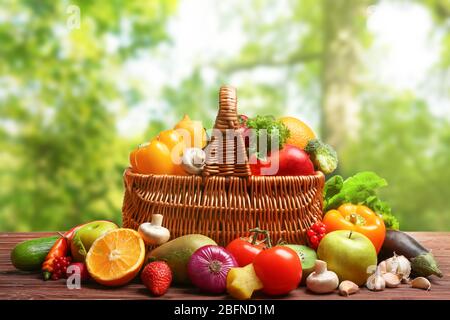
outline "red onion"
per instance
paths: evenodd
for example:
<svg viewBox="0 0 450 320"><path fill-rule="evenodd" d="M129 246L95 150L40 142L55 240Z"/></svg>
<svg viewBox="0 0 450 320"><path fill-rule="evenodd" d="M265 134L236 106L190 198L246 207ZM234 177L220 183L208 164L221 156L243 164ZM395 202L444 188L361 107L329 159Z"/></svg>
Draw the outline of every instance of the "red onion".
<svg viewBox="0 0 450 320"><path fill-rule="evenodd" d="M206 245L196 250L192 255L188 263L188 274L193 284L205 292L214 293L221 293L225 291L226 287L226 280L229 270L234 267L239 267L234 257L222 247L214 245Z"/></svg>

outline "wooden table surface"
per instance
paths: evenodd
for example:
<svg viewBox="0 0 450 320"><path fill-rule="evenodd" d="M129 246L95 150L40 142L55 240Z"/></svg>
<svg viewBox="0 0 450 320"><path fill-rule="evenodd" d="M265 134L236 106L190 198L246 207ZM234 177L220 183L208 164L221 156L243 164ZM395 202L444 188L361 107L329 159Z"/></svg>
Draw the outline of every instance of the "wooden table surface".
<svg viewBox="0 0 450 320"><path fill-rule="evenodd" d="M119 288L107 288L92 282L82 285L81 289L67 289L65 280L51 281L43 281L39 273L29 273L16 270L10 262L10 251L19 242L34 238L52 235L52 233L0 233L0 299L116 299L157 299L150 296L146 288L137 279L131 283ZM279 299L309 300L314 299L402 299L443 299L450 300L450 232L413 232L412 235L426 247L431 249L440 266L444 275L442 279L431 276L432 288L430 292L411 288L406 284L394 289L387 289L381 292L371 292L364 288L358 293L349 297L341 297L336 293L324 295L314 295L302 287ZM211 295L203 294L194 288L188 287L184 288L174 287L160 299L187 299L194 300L217 299L230 299L225 295ZM257 294L255 298L268 298L262 294Z"/></svg>

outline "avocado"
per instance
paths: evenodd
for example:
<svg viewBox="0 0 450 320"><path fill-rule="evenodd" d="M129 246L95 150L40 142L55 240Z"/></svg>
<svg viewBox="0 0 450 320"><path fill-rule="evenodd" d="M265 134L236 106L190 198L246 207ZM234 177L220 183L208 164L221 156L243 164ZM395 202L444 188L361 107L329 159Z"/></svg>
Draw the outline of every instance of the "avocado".
<svg viewBox="0 0 450 320"><path fill-rule="evenodd" d="M291 244L287 244L283 246L286 246L294 250L298 255L301 261L302 267L302 277L301 284L305 284L306 282L306 278L314 271L315 263L316 259L317 261L317 256L316 252L312 249L306 246L302 245Z"/></svg>
<svg viewBox="0 0 450 320"><path fill-rule="evenodd" d="M173 274L173 281L177 284L191 284L190 280L188 276L187 265L191 256L197 249L206 245L218 245L215 241L208 237L200 234L191 234L176 238L156 248L149 253L147 260L162 260L167 262Z"/></svg>
<svg viewBox="0 0 450 320"><path fill-rule="evenodd" d="M11 252L10 257L12 263L14 267L20 270L27 271L37 271L41 269L41 266L45 259L48 253L56 241L60 236L53 236L51 237L38 238L22 242L16 245Z"/></svg>

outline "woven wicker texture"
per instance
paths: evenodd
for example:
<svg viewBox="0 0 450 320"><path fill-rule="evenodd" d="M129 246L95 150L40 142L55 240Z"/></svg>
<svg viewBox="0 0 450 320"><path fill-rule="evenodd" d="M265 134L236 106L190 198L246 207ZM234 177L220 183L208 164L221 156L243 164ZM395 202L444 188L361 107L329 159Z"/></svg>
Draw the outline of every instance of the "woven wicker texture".
<svg viewBox="0 0 450 320"><path fill-rule="evenodd" d="M144 175L133 173L129 167L124 174L125 191L122 210L123 226L137 230L140 224L151 220L151 214L158 213L164 216L163 225L170 230L172 239L187 234L202 234L212 238L220 245L224 246L237 237L248 235L248 230L257 227L268 230L274 244L281 239L290 243L306 244L306 232L315 221L322 218L322 194L325 178L321 172L311 176L251 176L242 136L238 128L236 89L228 86L222 86L219 95L219 110L214 128L220 133L216 139L212 139L207 148L207 162L203 176ZM238 164L237 159L245 160Z"/></svg>
<svg viewBox="0 0 450 320"><path fill-rule="evenodd" d="M203 172L204 176L211 176L215 175L224 176L247 177L251 174L244 142L239 125L237 110L237 100L236 89L230 86L221 86L219 93L219 110L216 119L213 132L210 143L206 149L206 165Z"/></svg>
<svg viewBox="0 0 450 320"><path fill-rule="evenodd" d="M313 176L261 177L250 176L248 180L236 177L213 176L204 180L198 176L185 176L147 175L135 174L128 168L124 175L125 191L123 207L123 226L137 229L141 223L150 221L152 213L161 213L164 217L163 225L171 231L171 239L184 235L198 233L212 238L221 245L224 246L237 237L247 235L248 230L257 226L270 231L271 236L275 243L280 239L293 243L303 244L306 240L306 231L314 222L322 217L322 191L325 177L320 173Z"/></svg>

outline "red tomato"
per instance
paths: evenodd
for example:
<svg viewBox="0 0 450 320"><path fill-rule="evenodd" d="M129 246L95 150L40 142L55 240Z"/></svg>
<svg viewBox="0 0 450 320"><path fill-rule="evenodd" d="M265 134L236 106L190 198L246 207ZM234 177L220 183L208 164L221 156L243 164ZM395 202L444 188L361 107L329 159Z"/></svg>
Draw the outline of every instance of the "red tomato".
<svg viewBox="0 0 450 320"><path fill-rule="evenodd" d="M281 295L286 294L298 287L302 277L302 268L300 259L295 251L287 247L277 246L267 249L258 254L254 260L253 265L257 276L261 281L263 285L263 292L269 295Z"/></svg>
<svg viewBox="0 0 450 320"><path fill-rule="evenodd" d="M252 244L250 238L237 238L229 243L226 248L227 251L231 253L238 263L239 267L243 267L253 262L256 256L266 247L264 243Z"/></svg>

